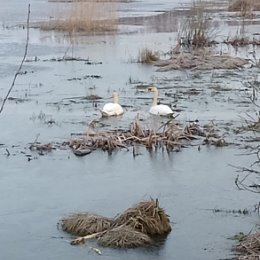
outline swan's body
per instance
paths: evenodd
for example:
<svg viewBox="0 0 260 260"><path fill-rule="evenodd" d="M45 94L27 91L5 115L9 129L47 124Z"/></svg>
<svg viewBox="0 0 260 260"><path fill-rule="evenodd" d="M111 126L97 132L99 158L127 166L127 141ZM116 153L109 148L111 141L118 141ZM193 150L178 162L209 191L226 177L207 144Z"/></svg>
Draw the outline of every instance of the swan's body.
<svg viewBox="0 0 260 260"><path fill-rule="evenodd" d="M105 104L101 112L102 114L102 116L106 117L111 116L115 116L122 115L124 111L120 104L118 103L119 101L117 92L114 91L112 95L113 101L113 102Z"/></svg>
<svg viewBox="0 0 260 260"><path fill-rule="evenodd" d="M147 89L149 93L150 92L153 92L154 94L152 105L152 106L149 111L150 114L162 116L168 116L173 115L174 112L172 110L169 106L161 104L158 105L157 103L159 92L158 94L158 89L154 86L152 86Z"/></svg>

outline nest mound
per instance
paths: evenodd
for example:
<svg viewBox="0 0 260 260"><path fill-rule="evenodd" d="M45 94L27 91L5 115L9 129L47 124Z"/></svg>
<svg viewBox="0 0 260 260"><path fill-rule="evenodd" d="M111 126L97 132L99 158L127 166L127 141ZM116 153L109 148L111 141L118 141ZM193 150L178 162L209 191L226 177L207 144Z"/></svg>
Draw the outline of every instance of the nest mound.
<svg viewBox="0 0 260 260"><path fill-rule="evenodd" d="M106 230L109 229L113 221L112 219L101 216L96 214L84 213L80 213L78 214L74 214L66 218L62 219L62 223L61 224L63 231L65 231L74 235L83 236L89 235L94 233L98 233Z"/></svg>
<svg viewBox="0 0 260 260"><path fill-rule="evenodd" d="M81 236L71 241L72 246L84 243L87 239L96 239L99 244L103 246L119 248L132 248L142 246L150 245L154 243L154 239L161 238L167 235L171 230L169 218L165 212L159 205L158 199L154 200L152 199L149 201L144 201L139 203L128 209L120 215L112 219L106 218L99 215L86 213L72 215L67 218L62 220L62 230L75 235Z"/></svg>
<svg viewBox="0 0 260 260"><path fill-rule="evenodd" d="M256 233L245 236L240 243L236 246L235 246L234 250L239 253L238 257L235 259L242 260L252 260L259 259L260 257L260 232L256 232Z"/></svg>
<svg viewBox="0 0 260 260"><path fill-rule="evenodd" d="M154 241L147 235L132 229L131 227L127 226L120 226L107 231L102 235L98 238L98 244L99 244L106 247L121 248L133 248L147 245L151 245Z"/></svg>
<svg viewBox="0 0 260 260"><path fill-rule="evenodd" d="M159 200L152 200L148 201L141 202L134 206L128 209L115 219L114 225L119 226L124 224L141 233L146 234L152 237L155 236L159 236L168 234L171 230L170 222L169 221L169 217L162 208L159 207Z"/></svg>
<svg viewBox="0 0 260 260"><path fill-rule="evenodd" d="M248 63L246 60L241 58L228 56L229 55L213 55L203 50L199 50L189 53L182 53L176 54L168 60L161 60L154 64L159 67L161 67L157 70L162 72L165 71L184 69L204 70L219 69L236 69Z"/></svg>

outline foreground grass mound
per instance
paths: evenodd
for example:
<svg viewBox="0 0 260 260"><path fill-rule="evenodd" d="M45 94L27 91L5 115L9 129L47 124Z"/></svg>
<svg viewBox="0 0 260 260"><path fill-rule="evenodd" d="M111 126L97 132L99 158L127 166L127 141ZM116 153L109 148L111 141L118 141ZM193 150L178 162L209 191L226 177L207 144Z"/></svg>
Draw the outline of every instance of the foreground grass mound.
<svg viewBox="0 0 260 260"><path fill-rule="evenodd" d="M154 200L152 199L148 201L143 201L129 208L121 214L112 219L89 213L74 214L61 220L61 226L63 230L74 235L81 236L71 241L71 245L75 245L85 243L86 240L92 239L96 239L98 244L108 247L121 248L131 248L150 245L153 245L158 238L166 237L171 230L170 220L164 209L160 207L158 199Z"/></svg>

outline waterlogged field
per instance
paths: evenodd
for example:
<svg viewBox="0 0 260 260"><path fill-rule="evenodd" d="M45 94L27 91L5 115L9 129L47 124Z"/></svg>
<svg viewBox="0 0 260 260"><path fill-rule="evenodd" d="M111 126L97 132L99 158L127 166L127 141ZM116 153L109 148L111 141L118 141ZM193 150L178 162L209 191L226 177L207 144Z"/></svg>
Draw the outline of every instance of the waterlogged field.
<svg viewBox="0 0 260 260"><path fill-rule="evenodd" d="M258 194L238 189L235 183L238 174L243 179L243 173L238 173L233 166L249 167L256 159L245 147L260 145L257 132L239 131L247 122L256 120L258 110L251 100L253 94L258 95L251 82L259 82L259 67L253 65L259 58L259 47L250 44L238 49L220 42L213 48L215 52L250 60L249 64L236 69L216 69L204 70L182 69L159 72L157 66L137 62L141 51L145 49L151 50L165 60L169 58L169 53L177 44L178 32L190 3L175 1L136 1L118 3L116 10L117 30L104 33L99 31L89 34L40 29L40 24L54 20L70 10L71 3L31 0L31 6L28 55L0 117L0 188L1 192L0 207L0 259L57 259L72 260L93 259L227 259L233 256L231 249L235 242L229 238L240 232L248 233L258 224L258 215L255 206L259 200ZM64 217L77 212L94 212L111 218L134 204L151 198L159 198L161 205L170 216L172 231L164 242L156 247L126 250L99 247L102 256L90 248L98 246L92 241L80 246L70 246L71 236L58 228L57 223ZM194 122L204 129L212 129L216 135L205 142L205 138L199 137L187 143L177 152L169 152L162 148L147 150L142 145L114 151L110 154L99 149L83 157L76 157L69 147L60 145L81 133L93 131L97 133L108 131L127 129L138 115L143 129L159 129L168 119L150 117L149 112L152 101L152 94L145 91L147 86L152 83L159 88L160 102L170 105L177 116L175 120L181 128ZM27 1L12 0L1 3L0 16L1 25L0 36L0 97L1 105L24 54L26 38ZM221 42L240 28L241 20L233 13L218 10L227 4L223 1L216 4L211 0L212 8L209 14L215 26L214 33L216 41ZM118 91L120 102L125 112L122 117L102 118L100 111L105 103L110 101L113 90ZM246 33L256 38L259 26L259 12L255 13L254 22L247 20ZM56 149L44 150L30 150L30 145L52 143ZM249 184L257 182L253 174L246 179ZM63 57L74 57L68 61Z"/></svg>

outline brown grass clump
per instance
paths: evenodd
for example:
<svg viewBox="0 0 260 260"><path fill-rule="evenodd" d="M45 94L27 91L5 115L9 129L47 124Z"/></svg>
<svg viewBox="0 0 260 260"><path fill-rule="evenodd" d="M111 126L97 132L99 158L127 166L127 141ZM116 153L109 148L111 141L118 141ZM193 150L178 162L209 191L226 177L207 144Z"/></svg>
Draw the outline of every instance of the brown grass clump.
<svg viewBox="0 0 260 260"><path fill-rule="evenodd" d="M45 152L50 152L54 149L62 149L62 150L70 148L76 156L84 156L89 154L96 150L101 150L107 152L110 154L115 151L123 148L129 151L132 146L133 156L136 157L135 146L142 146L150 152L165 151L168 153L173 152L179 152L183 148L192 145L192 140L201 140L206 137L209 138L213 137L217 139L220 138L214 129L214 136L212 136L212 130L204 126L200 126L198 123L192 122L186 125L182 125L173 118L164 123L156 130L147 128L144 127L138 117L130 124L130 129L118 129L102 131L94 131L95 125L93 123L93 129L89 129L83 133L74 133L73 138L67 141L60 143L57 142L45 145L40 143L35 144L30 149L42 155L42 147L46 146L50 148ZM213 142L208 142L211 140L207 140L207 144L216 144ZM167 69L174 69L171 67L167 67Z"/></svg>
<svg viewBox="0 0 260 260"><path fill-rule="evenodd" d="M112 219L106 218L99 215L87 213L80 213L78 214L74 214L66 218L62 219L61 225L63 230L74 235L80 236L84 236L89 235L95 233L101 232L108 229L111 225L112 223Z"/></svg>
<svg viewBox="0 0 260 260"><path fill-rule="evenodd" d="M118 19L117 18L117 11L118 5L117 1L110 0L106 1L91 0L83 1L76 0L69 3L67 3L69 9L68 11L64 11L64 13L59 12L59 18L56 18L47 22L40 23L40 28L44 30L53 30L66 31L71 33L74 32L89 32L93 33L102 32L112 32L117 30ZM66 5L66 3L62 4Z"/></svg>
<svg viewBox="0 0 260 260"><path fill-rule="evenodd" d="M148 201L141 202L128 209L115 219L114 225L119 226L124 224L130 227L135 230L147 235L151 236L155 236L164 235L170 232L171 228L169 220L169 216L165 214L165 211L159 207L159 200L152 200Z"/></svg>
<svg viewBox="0 0 260 260"><path fill-rule="evenodd" d="M153 239L159 237L167 235L171 230L169 218L163 209L159 207L159 203L158 199L154 200L152 199L149 201L143 201L128 209L120 215L112 220L101 216L87 213L81 214L76 214L62 220L62 229L69 233L81 236L71 241L72 246L84 243L89 239L96 239L100 245L111 247L116 247L131 248L141 246L150 245L154 243Z"/></svg>
<svg viewBox="0 0 260 260"><path fill-rule="evenodd" d="M253 260L260 259L260 232L256 232L256 233L245 236L240 240L242 240L238 245L234 247L234 249L238 254L238 256L234 259L241 260Z"/></svg>
<svg viewBox="0 0 260 260"><path fill-rule="evenodd" d="M228 11L235 12L240 12L241 16L243 17L247 17L251 15L253 10L254 11L260 10L260 1L258 0L235 0L234 2L233 0L229 6Z"/></svg>
<svg viewBox="0 0 260 260"><path fill-rule="evenodd" d="M215 29L209 19L209 17L206 12L205 3L200 0L194 0L193 5L188 14L183 21L179 30L178 35L178 41L179 45L189 48L192 47L199 48L212 45L214 43L211 39L214 33L213 33Z"/></svg>
<svg viewBox="0 0 260 260"><path fill-rule="evenodd" d="M160 67L159 71L164 71L184 69L208 70L215 69L236 69L248 63L245 59L223 55L212 55L211 53L204 50L197 50L190 53L182 53L174 55L171 59L158 61L155 65Z"/></svg>
<svg viewBox="0 0 260 260"><path fill-rule="evenodd" d="M120 226L122 227L117 227L110 230L109 230L102 235L98 238L98 244L99 244L106 247L123 248L133 248L153 244L153 240L147 235L137 231L128 226Z"/></svg>
<svg viewBox="0 0 260 260"><path fill-rule="evenodd" d="M245 46L250 44L255 45L260 45L260 40L258 39L254 39L256 38L250 39L250 38L243 35L238 35L233 38L225 40L224 43L229 44L233 46L238 47Z"/></svg>
<svg viewBox="0 0 260 260"><path fill-rule="evenodd" d="M144 49L140 51L139 50L138 63L140 63L151 64L157 61L158 59L159 61L159 57L158 53L155 52L146 48Z"/></svg>

